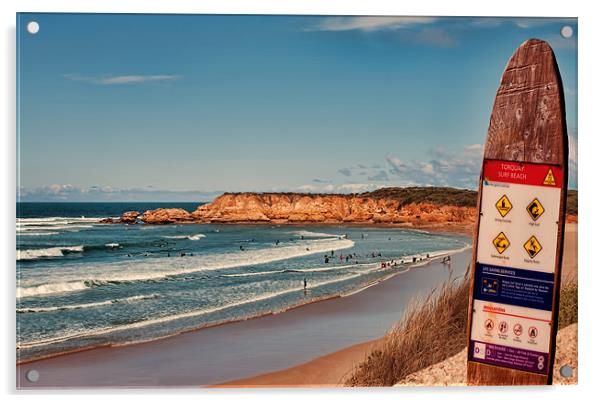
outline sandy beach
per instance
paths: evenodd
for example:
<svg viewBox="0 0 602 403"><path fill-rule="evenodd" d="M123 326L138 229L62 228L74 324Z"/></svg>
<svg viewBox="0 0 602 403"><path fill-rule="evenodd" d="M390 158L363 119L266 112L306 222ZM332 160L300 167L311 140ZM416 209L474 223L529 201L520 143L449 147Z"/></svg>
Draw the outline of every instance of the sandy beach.
<svg viewBox="0 0 602 403"><path fill-rule="evenodd" d="M442 264L439 259L411 269L354 294L307 305L281 313L182 334L151 342L108 348L100 348L17 365L18 386L24 388L47 387L132 387L213 385L292 367L345 348L380 338L400 317L405 306L418 294L428 292L451 276L462 276L467 268L471 253L469 249L453 255L451 268ZM29 369L35 369L41 374L37 383L26 382L25 375ZM354 362L363 358L362 348L352 347L348 356ZM343 372L327 371L342 375L349 367L347 359L336 365ZM334 377L327 385L336 385L342 376ZM320 386L327 386L323 378Z"/></svg>

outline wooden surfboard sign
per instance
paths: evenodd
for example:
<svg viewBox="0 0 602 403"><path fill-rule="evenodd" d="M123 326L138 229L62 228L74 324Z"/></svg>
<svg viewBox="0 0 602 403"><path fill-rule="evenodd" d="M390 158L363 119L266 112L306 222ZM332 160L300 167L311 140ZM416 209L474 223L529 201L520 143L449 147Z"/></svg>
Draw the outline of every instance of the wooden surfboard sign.
<svg viewBox="0 0 602 403"><path fill-rule="evenodd" d="M478 216L474 235L468 320L468 335L467 380L469 385L540 385L551 384L553 377L566 205L568 145L563 87L555 57L551 47L542 40L530 39L519 46L508 62L495 98L485 145L478 195Z"/></svg>

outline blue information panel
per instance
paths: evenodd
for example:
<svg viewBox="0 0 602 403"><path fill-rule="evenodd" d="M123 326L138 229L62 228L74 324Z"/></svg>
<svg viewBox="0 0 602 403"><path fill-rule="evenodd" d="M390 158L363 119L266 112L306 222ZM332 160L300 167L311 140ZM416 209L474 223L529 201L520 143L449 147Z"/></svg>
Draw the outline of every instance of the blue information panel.
<svg viewBox="0 0 602 403"><path fill-rule="evenodd" d="M549 273L484 264L477 263L475 273L474 299L544 310L551 311L552 307L554 279L553 273Z"/></svg>

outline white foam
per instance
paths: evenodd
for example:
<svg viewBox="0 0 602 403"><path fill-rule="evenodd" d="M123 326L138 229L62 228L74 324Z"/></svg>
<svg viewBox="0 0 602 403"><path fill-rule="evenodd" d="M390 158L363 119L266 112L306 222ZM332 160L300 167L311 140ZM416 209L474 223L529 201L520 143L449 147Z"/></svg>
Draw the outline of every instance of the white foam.
<svg viewBox="0 0 602 403"><path fill-rule="evenodd" d="M114 299L84 304L68 305L59 306L43 307L17 308L16 313L38 313L58 311L67 310L72 310L83 309L102 306L121 303L128 303L143 300L155 298L159 295L156 294L152 294L148 295L138 295L130 297L119 299Z"/></svg>
<svg viewBox="0 0 602 403"><path fill-rule="evenodd" d="M308 237L341 237L342 235L333 234L317 232L309 231L305 230L301 230L299 231L295 231L294 233L299 236Z"/></svg>
<svg viewBox="0 0 602 403"><path fill-rule="evenodd" d="M182 239L197 240L201 240L199 239L204 238L207 236L204 234L196 234L194 235L183 235L167 236L163 236L163 238L174 239Z"/></svg>
<svg viewBox="0 0 602 403"><path fill-rule="evenodd" d="M303 268L287 269L267 271L255 272L236 273L232 274L225 274L221 277L243 277L256 276L276 274L291 272L297 273L316 272L336 271L337 270L352 268L356 268L359 266L364 266L365 264L360 265L355 265L333 266L328 267L308 268Z"/></svg>
<svg viewBox="0 0 602 403"><path fill-rule="evenodd" d="M70 292L84 289L89 286L97 286L110 283L155 280L160 280L169 277L203 271L211 271L262 264L320 253L354 247L354 242L346 239L319 239L299 242L290 245L278 246L272 246L256 250L248 250L219 254L176 257L167 257L101 264L55 267L46 273L41 272L31 279L22 279L17 297L28 297L60 292Z"/></svg>
<svg viewBox="0 0 602 403"><path fill-rule="evenodd" d="M120 244L118 243L109 243L105 244L106 247L111 248L119 248L120 246Z"/></svg>
<svg viewBox="0 0 602 403"><path fill-rule="evenodd" d="M58 257L64 256L65 253L74 252L83 252L83 244L78 246L54 247L50 248L36 249L21 250L17 250L17 260L33 260L41 258Z"/></svg>
<svg viewBox="0 0 602 403"><path fill-rule="evenodd" d="M93 225L66 225L63 224L59 225L47 225L42 226L38 225L34 226L17 226L16 229L17 232L33 231L48 230L67 230L71 231L84 229L93 228Z"/></svg>
<svg viewBox="0 0 602 403"><path fill-rule="evenodd" d="M23 287L17 287L16 294L16 298L23 298L27 297L44 295L78 291L84 290L89 287L82 281L74 281L72 282L63 282L48 284L42 284L37 286Z"/></svg>
<svg viewBox="0 0 602 403"><path fill-rule="evenodd" d="M100 220L100 218L73 217L72 217L42 217L38 218L17 218L16 221L17 225L24 225L47 224L66 223L89 222L96 222Z"/></svg>
<svg viewBox="0 0 602 403"><path fill-rule="evenodd" d="M277 274L286 272L286 270L275 270L271 271L253 272L242 273L226 274L222 275L222 277L242 277L257 276L266 275Z"/></svg>
<svg viewBox="0 0 602 403"><path fill-rule="evenodd" d="M45 236L56 235L60 233L58 232L54 232L51 231L47 232L17 232L17 236Z"/></svg>

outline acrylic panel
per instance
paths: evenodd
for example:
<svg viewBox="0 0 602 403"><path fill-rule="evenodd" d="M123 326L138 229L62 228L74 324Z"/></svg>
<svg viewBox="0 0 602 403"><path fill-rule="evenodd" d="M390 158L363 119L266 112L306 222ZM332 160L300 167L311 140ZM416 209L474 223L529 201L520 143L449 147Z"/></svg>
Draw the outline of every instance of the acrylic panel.
<svg viewBox="0 0 602 403"><path fill-rule="evenodd" d="M472 17L19 13L17 17L17 84L16 359L18 388L195 387L326 387L509 384L505 378L486 378L487 367L524 375L523 383L540 384L527 374L541 374L542 383L577 384L577 18ZM521 169L556 172L535 184L487 176L494 151ZM553 147L553 126L566 146ZM521 329L515 326L516 317L525 317ZM562 163L549 160L558 150Z"/></svg>

